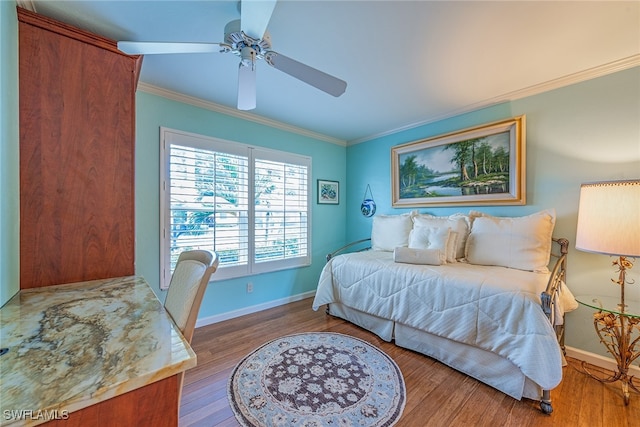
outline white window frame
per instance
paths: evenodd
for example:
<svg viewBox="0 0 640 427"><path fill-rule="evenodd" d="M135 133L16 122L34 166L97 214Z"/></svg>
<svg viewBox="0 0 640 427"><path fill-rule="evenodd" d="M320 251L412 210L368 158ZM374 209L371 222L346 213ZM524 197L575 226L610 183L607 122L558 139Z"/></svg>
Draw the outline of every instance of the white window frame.
<svg viewBox="0 0 640 427"><path fill-rule="evenodd" d="M171 250L170 175L170 147L171 143L241 156L247 156L249 160L248 200L253 201L255 196L254 179L254 168L256 159L301 165L307 167L307 180L306 184L307 198L306 204L307 210L306 234L307 238L307 250L304 256L261 262L255 262L255 203L248 203L248 260L247 264L228 266L221 265L213 276L211 280L217 280L241 277L286 269L303 267L311 264L311 217L312 211L311 158L307 156L276 150L269 149L173 129L161 127L160 132L160 289L168 289L171 273Z"/></svg>

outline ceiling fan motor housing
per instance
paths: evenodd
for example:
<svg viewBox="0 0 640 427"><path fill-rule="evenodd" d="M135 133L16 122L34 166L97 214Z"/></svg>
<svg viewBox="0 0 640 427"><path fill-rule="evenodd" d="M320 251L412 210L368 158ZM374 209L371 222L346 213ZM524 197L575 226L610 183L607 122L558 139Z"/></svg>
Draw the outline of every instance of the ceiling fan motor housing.
<svg viewBox="0 0 640 427"><path fill-rule="evenodd" d="M245 50L245 48L249 48L255 52L254 59L262 59L267 52L271 49L271 40L268 31L266 31L261 39L255 39L245 34L241 29L241 20L233 20L226 24L224 32L225 32L224 39L225 43L231 46L231 51L235 54L239 56L244 60L249 59L250 51Z"/></svg>
<svg viewBox="0 0 640 427"><path fill-rule="evenodd" d="M250 47L246 46L241 49L241 61L240 66L252 67L253 70L255 67L255 62L257 58L257 54L255 49Z"/></svg>

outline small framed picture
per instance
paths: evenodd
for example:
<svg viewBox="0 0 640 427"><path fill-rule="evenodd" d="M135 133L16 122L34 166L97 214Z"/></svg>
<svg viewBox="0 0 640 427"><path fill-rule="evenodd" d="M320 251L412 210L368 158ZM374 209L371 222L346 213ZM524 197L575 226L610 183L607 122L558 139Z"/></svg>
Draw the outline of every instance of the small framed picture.
<svg viewBox="0 0 640 427"><path fill-rule="evenodd" d="M323 180L318 179L317 182L317 204L339 204L339 181Z"/></svg>

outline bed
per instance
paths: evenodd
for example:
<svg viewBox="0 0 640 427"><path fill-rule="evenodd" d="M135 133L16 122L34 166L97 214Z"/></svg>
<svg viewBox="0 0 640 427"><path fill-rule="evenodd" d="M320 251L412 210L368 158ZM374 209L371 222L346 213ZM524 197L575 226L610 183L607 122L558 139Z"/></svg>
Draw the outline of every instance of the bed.
<svg viewBox="0 0 640 427"><path fill-rule="evenodd" d="M438 217L414 214L375 217L371 237L355 243L371 243L371 250L342 253L356 246L349 245L327 256L327 262L321 274L313 305L315 311L325 304L329 314L345 319L373 332L383 339L434 358L519 400L523 398L539 400L543 413L552 413L550 391L562 380L564 325L564 312L577 306L565 283L568 240L551 238L556 216L553 211L545 211L524 217L502 218L471 211L468 215Z"/></svg>

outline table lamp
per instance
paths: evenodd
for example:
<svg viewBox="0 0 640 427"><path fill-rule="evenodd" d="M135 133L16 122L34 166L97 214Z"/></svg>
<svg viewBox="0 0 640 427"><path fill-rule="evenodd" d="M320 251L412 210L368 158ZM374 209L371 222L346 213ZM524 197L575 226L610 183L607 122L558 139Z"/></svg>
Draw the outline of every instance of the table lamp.
<svg viewBox="0 0 640 427"><path fill-rule="evenodd" d="M640 180L619 181L588 183L581 186L576 239L576 248L583 251L605 254L617 257L613 262L619 273L618 278L610 280L620 286L620 300L617 310L600 306L600 310L594 314L594 325L601 342L616 360L617 370L613 375L605 378L595 375L586 367L586 361L582 364L584 371L592 377L602 382L621 381L624 403L628 406L630 397L629 387L640 393L640 389L634 383L633 376L628 374L632 362L640 356L640 351L635 349L636 344L640 344L640 336L633 338L634 329L640 332L640 317L637 312L628 311L625 302L625 284L632 284L633 280L627 281L626 272L633 267L634 257L640 256Z"/></svg>
<svg viewBox="0 0 640 427"><path fill-rule="evenodd" d="M581 186L576 239L576 249L584 251L611 255L618 258L612 262L618 270L619 274L618 278L611 281L620 285L620 310L625 311L625 300L624 289L627 282L625 271L633 267L633 257L640 257L640 180L626 180L624 181L615 181L586 183Z"/></svg>

